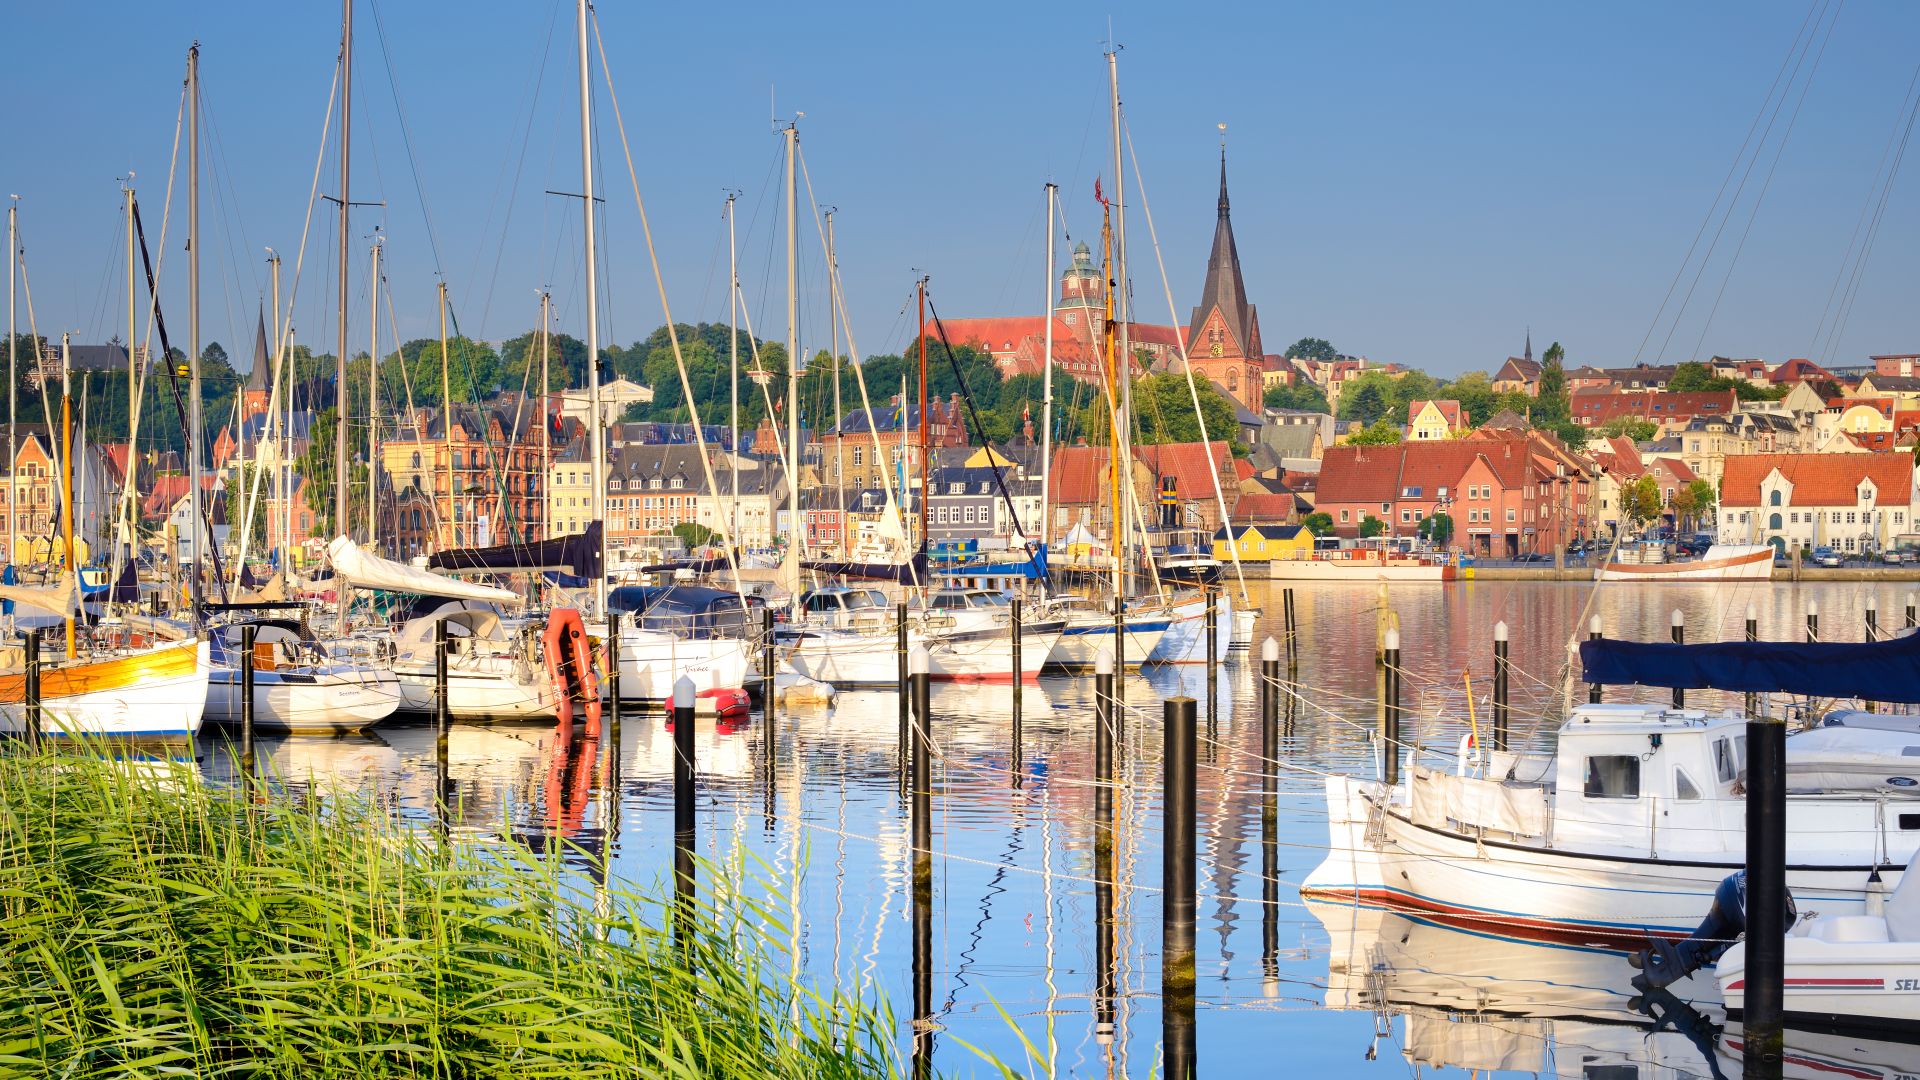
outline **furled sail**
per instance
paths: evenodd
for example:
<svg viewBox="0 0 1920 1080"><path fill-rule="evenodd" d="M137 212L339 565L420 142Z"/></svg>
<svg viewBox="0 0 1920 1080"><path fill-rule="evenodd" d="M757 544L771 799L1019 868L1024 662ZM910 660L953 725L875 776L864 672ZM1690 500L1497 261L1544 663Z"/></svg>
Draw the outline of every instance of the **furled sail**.
<svg viewBox="0 0 1920 1080"><path fill-rule="evenodd" d="M466 582L436 574L366 552L347 537L341 536L330 542L326 550L334 571L353 586L442 597L518 605L524 602L519 595L508 590Z"/></svg>
<svg viewBox="0 0 1920 1080"><path fill-rule="evenodd" d="M496 571L505 573L522 571L563 569L576 576L592 579L604 573L601 557L601 522L593 521L585 532L542 541L456 549L439 552L429 557L428 566L434 569L465 571Z"/></svg>
<svg viewBox="0 0 1920 1080"><path fill-rule="evenodd" d="M1589 683L1643 685L1647 686L1898 701L1920 700L1920 634L1907 633L1890 640L1868 643L1725 642L1688 645L1600 639L1580 643L1583 678Z"/></svg>

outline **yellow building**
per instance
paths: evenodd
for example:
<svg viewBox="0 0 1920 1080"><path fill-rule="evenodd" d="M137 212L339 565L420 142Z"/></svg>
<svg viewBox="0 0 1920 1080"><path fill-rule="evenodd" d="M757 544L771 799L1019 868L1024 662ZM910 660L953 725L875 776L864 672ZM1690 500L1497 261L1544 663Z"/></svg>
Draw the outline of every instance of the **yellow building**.
<svg viewBox="0 0 1920 1080"><path fill-rule="evenodd" d="M1216 532L1213 547L1214 558L1223 562L1237 556L1240 561L1260 561L1293 560L1304 558L1313 551L1314 538L1312 532L1303 525L1260 526L1249 525L1236 527L1231 543L1224 528Z"/></svg>
<svg viewBox="0 0 1920 1080"><path fill-rule="evenodd" d="M1435 441L1449 439L1467 428L1465 414L1458 401L1442 399L1438 400L1413 400L1409 405L1407 441Z"/></svg>

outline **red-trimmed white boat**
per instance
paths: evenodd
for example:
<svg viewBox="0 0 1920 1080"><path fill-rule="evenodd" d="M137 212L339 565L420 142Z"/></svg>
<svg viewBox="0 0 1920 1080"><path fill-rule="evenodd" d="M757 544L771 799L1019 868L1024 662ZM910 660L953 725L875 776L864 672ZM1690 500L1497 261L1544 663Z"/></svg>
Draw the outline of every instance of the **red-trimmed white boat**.
<svg viewBox="0 0 1920 1080"><path fill-rule="evenodd" d="M1770 581L1776 550L1768 545L1715 545L1711 546L1700 558L1682 562L1664 562L1664 555L1651 554L1660 548L1622 548L1615 558L1595 570L1595 580L1602 582L1649 582L1660 583L1714 581Z"/></svg>

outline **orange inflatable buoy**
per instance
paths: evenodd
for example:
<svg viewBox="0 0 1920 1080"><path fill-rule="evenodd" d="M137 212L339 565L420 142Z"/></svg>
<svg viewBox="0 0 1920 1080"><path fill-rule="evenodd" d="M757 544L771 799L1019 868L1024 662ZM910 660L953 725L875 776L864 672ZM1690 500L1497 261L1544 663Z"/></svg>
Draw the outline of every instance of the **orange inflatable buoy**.
<svg viewBox="0 0 1920 1080"><path fill-rule="evenodd" d="M598 735L601 713L601 704L591 647L579 611L570 607L552 610L543 636L544 652L547 671L558 698L558 718L562 726L571 724L577 707L583 712L588 733Z"/></svg>

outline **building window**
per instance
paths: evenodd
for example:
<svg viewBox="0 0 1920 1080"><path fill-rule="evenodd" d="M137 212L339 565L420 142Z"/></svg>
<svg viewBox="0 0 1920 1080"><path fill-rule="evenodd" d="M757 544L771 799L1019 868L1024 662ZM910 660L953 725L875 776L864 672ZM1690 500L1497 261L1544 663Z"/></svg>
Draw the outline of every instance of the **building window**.
<svg viewBox="0 0 1920 1080"><path fill-rule="evenodd" d="M1783 526L1782 515L1777 512L1770 514L1769 523L1770 530L1780 530Z"/></svg>
<svg viewBox="0 0 1920 1080"><path fill-rule="evenodd" d="M1781 506L1783 503L1782 492L1776 489L1770 493L1769 502L1769 506Z"/></svg>
<svg viewBox="0 0 1920 1080"><path fill-rule="evenodd" d="M1515 509L1510 507L1506 511L1506 521L1511 523L1516 521L1516 513Z"/></svg>
<svg viewBox="0 0 1920 1080"><path fill-rule="evenodd" d="M1350 511L1346 509L1341 509L1341 523L1350 523Z"/></svg>

